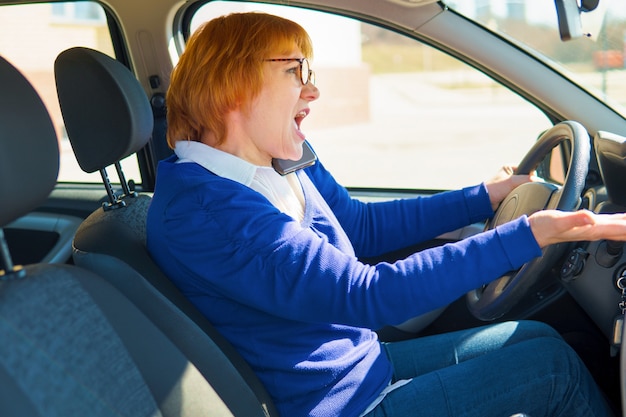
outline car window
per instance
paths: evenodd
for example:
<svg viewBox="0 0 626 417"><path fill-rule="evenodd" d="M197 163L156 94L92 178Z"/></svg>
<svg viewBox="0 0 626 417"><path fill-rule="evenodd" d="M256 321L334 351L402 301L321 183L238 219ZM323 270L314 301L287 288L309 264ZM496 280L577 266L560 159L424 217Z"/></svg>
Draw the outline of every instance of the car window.
<svg viewBox="0 0 626 417"><path fill-rule="evenodd" d="M71 47L82 46L100 50L110 56L114 56L111 38L103 8L98 3L86 1L80 2L43 3L36 4L0 6L0 55L9 61L21 71L35 88L49 111L57 133L60 151L60 163L59 182L102 182L100 173L86 174L81 170L74 156L65 129L56 93L54 74L54 62L59 53ZM133 155L122 162L127 177L140 181L137 158ZM114 173L111 177L112 182L119 181Z"/></svg>
<svg viewBox="0 0 626 417"><path fill-rule="evenodd" d="M617 111L626 116L626 54L626 9L622 1L607 1L597 2L597 8L587 13L581 13L580 31L584 36L562 41L560 37L556 8L554 2L512 2L505 0L495 0L482 4L469 0L445 0L448 6L461 13L504 35L524 43L528 49L532 50L555 66L565 68L571 78L602 100L607 102Z"/></svg>
<svg viewBox="0 0 626 417"><path fill-rule="evenodd" d="M344 17L291 7L231 2L209 2L199 9L191 21L191 31L204 21L229 12L258 10L280 15L296 21L306 29L313 40L314 54L312 66L316 73L316 84L321 92L320 98L311 104L311 113L303 123L302 128L323 163L343 185L350 187L448 190L490 179L503 164L517 164L530 148L540 132L552 126L546 116L534 106L473 68L427 45L385 29Z"/></svg>

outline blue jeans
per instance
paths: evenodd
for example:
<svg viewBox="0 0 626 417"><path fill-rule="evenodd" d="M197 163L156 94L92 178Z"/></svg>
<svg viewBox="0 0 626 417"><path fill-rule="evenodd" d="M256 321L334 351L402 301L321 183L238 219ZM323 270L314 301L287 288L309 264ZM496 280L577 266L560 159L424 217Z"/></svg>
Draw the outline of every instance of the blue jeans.
<svg viewBox="0 0 626 417"><path fill-rule="evenodd" d="M410 416L449 417L508 417L516 413L525 413L530 416L604 417L612 415L594 381L578 356L551 327L539 322L521 321L503 323L467 330L404 341L383 344L394 367L393 381L412 378L412 382L391 392L367 417L405 417Z"/></svg>

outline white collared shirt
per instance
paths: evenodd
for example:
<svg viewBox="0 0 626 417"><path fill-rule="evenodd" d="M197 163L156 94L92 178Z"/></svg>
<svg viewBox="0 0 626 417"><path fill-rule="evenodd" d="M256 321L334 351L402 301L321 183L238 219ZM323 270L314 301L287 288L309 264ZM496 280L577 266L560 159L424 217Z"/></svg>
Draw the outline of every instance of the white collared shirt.
<svg viewBox="0 0 626 417"><path fill-rule="evenodd" d="M251 188L266 197L276 208L300 222L304 219L304 195L299 180L294 172L283 177L271 167L256 166L234 155L217 149L200 142L181 140L176 143L174 151L179 159L176 163L185 163L194 162L209 170L219 176L233 180Z"/></svg>

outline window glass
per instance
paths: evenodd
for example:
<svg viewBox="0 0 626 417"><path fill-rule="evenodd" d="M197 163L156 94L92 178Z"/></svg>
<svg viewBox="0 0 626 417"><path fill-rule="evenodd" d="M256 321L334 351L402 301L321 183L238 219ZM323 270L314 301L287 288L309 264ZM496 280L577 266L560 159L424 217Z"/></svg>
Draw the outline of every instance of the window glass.
<svg viewBox="0 0 626 417"><path fill-rule="evenodd" d="M105 15L103 10L97 3L85 2L81 2L77 3L56 3L52 4L52 18L57 21L62 22L78 24L83 24L90 21L93 24L100 24L102 25L106 23Z"/></svg>
<svg viewBox="0 0 626 417"><path fill-rule="evenodd" d="M300 23L312 38L315 50L312 66L316 73L316 84L321 92L320 98L311 104L311 113L303 123L302 128L323 163L343 185L350 187L422 189L451 189L477 183L491 177L504 164L517 164L533 144L540 132L551 126L546 116L529 103L476 70L433 48L388 30L347 18L293 7L230 2L211 2L199 9L191 23L191 31L204 21L229 12L260 10L286 17Z"/></svg>
<svg viewBox="0 0 626 417"><path fill-rule="evenodd" d="M446 0L445 3L457 11L480 22L491 29L513 38L534 50L544 59L551 61L554 65L566 68L569 76L599 98L609 103L617 111L626 117L626 8L623 1L604 0L598 3L596 8L591 12L581 14L581 25L580 29L584 36L561 42L555 2L545 1L526 1L494 0L480 3L473 0Z"/></svg>
<svg viewBox="0 0 626 417"><path fill-rule="evenodd" d="M59 53L71 47L82 46L99 50L110 56L114 56L111 38L107 25L104 11L100 5L94 2L67 2L63 3L46 3L4 6L0 6L0 55L17 67L34 86L49 111L59 139L60 157L59 181L68 182L102 182L100 173L86 174L81 170L75 158L66 133L56 93L54 74L54 62ZM122 162L126 176L140 182L139 171L136 156L131 156ZM114 172L111 176L111 182L118 182Z"/></svg>

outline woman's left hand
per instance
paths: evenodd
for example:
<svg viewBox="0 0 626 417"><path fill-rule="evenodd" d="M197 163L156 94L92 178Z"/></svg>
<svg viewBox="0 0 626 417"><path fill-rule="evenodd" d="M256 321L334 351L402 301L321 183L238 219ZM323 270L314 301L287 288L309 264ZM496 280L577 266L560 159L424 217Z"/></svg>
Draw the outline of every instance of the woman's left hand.
<svg viewBox="0 0 626 417"><path fill-rule="evenodd" d="M489 180L485 182L492 207L494 211L496 210L503 199L515 188L525 183L533 181L534 176L529 174L519 175L514 174L516 167L510 166L503 166L497 173L496 175Z"/></svg>

